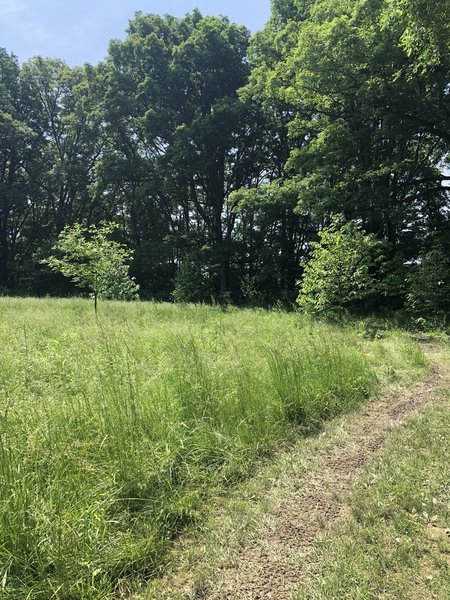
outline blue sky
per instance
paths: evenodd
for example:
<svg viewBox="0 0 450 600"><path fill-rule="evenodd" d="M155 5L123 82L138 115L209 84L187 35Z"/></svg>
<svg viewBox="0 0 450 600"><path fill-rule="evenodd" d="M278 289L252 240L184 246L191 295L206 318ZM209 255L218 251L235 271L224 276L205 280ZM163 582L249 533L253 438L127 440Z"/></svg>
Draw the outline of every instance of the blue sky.
<svg viewBox="0 0 450 600"><path fill-rule="evenodd" d="M270 0L98 0L0 0L0 46L17 55L21 62L37 54L48 57L62 58L71 65L77 65L86 62L96 63L105 56L109 40L113 38L123 38L129 20L137 10L148 13L170 14L181 16L197 7L204 14L218 15L224 14L237 23L245 25L252 31L260 29L269 17L270 9Z"/></svg>

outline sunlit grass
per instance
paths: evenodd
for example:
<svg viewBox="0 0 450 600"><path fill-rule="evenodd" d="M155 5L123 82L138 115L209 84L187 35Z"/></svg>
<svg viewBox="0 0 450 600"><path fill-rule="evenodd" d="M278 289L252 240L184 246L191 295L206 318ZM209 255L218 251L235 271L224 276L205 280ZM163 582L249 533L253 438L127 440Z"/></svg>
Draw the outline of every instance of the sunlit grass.
<svg viewBox="0 0 450 600"><path fill-rule="evenodd" d="M369 465L352 494L349 514L335 527L330 530L317 546L318 564L309 583L297 592L296 600L421 600L426 599L445 600L450 597L450 533L448 528L450 516L450 470L448 458L450 415L448 401L450 390L446 390L447 401L425 409L392 435L380 457Z"/></svg>
<svg viewBox="0 0 450 600"><path fill-rule="evenodd" d="M96 320L90 302L79 300L2 299L0 306L0 597L9 600L50 598L96 600L129 590L135 580L152 577L164 564L165 551L175 535L199 515L207 498L251 473L258 458L272 452L293 436L316 431L324 420L351 409L373 393L384 380L423 370L426 362L416 346L405 336L395 332L380 340L368 341L351 329L311 322L299 314L143 303L104 303Z"/></svg>

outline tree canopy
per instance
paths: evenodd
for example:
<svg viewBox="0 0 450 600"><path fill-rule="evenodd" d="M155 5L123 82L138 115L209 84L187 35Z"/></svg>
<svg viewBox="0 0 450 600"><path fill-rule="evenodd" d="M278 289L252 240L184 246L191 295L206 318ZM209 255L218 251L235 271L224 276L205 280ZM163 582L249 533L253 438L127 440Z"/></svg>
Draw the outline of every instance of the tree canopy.
<svg viewBox="0 0 450 600"><path fill-rule="evenodd" d="M133 252L131 270L145 298L270 304L295 302L308 259L336 213L346 222L356 221L361 231L384 243L384 266L380 271L379 304L396 307L406 303L416 266L437 249L447 257L450 249L449 199L450 93L450 0L272 0L272 14L264 29L251 36L249 31L223 17L207 17L196 10L182 18L135 13L124 40L111 41L107 58L97 65L71 68L57 59L35 58L21 65L7 50L0 50L0 290L12 293L70 293L71 286L43 265L60 233L68 226L88 227L114 221L120 238Z"/></svg>

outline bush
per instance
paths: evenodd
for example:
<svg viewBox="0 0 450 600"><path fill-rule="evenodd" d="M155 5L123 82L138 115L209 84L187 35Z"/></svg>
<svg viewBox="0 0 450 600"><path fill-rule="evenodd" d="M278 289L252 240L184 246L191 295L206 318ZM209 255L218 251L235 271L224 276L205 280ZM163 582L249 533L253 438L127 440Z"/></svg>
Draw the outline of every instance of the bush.
<svg viewBox="0 0 450 600"><path fill-rule="evenodd" d="M208 271L204 264L194 258L187 256L181 264L175 277L175 281L174 290L172 294L175 302L184 302L188 303L209 302L214 295L214 288Z"/></svg>
<svg viewBox="0 0 450 600"><path fill-rule="evenodd" d="M416 315L429 316L436 316L442 314L448 311L450 307L450 262L447 256L442 249L438 248L431 251L419 258L419 262L408 280L409 286L409 290L407 297L406 307L409 312Z"/></svg>
<svg viewBox="0 0 450 600"><path fill-rule="evenodd" d="M312 244L312 255L304 270L304 275L299 296L297 301L301 308L308 312L329 314L342 311L346 306L357 300L361 300L373 294L376 288L376 282L373 274L374 268L380 259L380 242L376 240L374 236L365 234L354 220L343 224L341 216L334 216L330 225L319 234L319 241Z"/></svg>

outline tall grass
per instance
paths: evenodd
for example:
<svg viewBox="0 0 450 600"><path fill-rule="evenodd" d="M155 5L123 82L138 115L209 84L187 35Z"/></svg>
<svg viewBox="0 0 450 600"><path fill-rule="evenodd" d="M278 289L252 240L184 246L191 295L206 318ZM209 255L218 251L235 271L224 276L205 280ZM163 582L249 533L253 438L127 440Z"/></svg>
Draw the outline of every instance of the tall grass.
<svg viewBox="0 0 450 600"><path fill-rule="evenodd" d="M88 301L24 300L0 298L0 598L10 600L30 599L96 600L127 595L134 585L153 576L164 564L164 554L171 540L183 527L197 517L206 499L251 472L257 459L300 431L315 431L323 420L355 406L372 393L386 364L420 367L423 359L408 340L367 342L350 331L308 321L297 314L187 306L105 303L97 320Z"/></svg>

